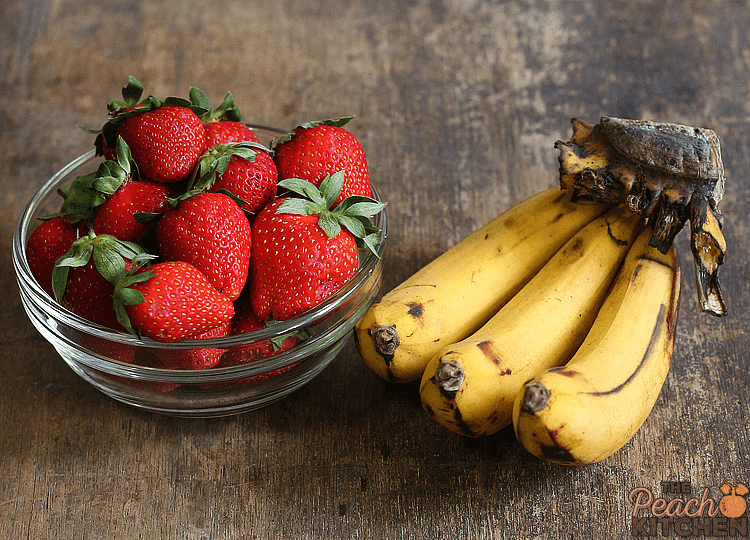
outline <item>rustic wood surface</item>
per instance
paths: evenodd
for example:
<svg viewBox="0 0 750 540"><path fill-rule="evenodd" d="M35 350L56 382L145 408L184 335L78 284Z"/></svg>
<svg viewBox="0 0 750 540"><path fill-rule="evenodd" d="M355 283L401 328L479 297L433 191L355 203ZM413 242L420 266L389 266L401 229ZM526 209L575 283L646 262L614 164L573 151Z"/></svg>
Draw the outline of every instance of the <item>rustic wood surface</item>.
<svg viewBox="0 0 750 540"><path fill-rule="evenodd" d="M750 367L748 235L750 231L750 6L746 0L682 1L643 0L377 1L191 1L5 0L0 25L0 178L3 206L0 323L3 327L0 382L0 537L15 539L219 539L242 538L607 539L632 537L630 490L643 486L660 495L662 481L690 481L694 495L707 486L718 500L721 482L750 482ZM24 204L53 171L91 147L92 136L77 126L100 127L108 100L115 98L131 73L158 95L185 95L192 84L217 102L231 89L247 120L288 128L303 120L355 114L351 128L366 148L372 178L388 202L390 226L383 290L389 289L501 211L557 181L555 140L569 137L571 116L596 121L602 114L710 126L720 135L728 181L723 208L729 252L721 277L731 313L723 320L698 312L686 231L680 235L684 293L672 369L653 413L632 441L605 462L580 469L551 465L526 454L509 429L483 439L461 438L433 423L421 409L416 386L385 383L364 366L352 342L318 378L288 399L253 413L218 419L177 419L143 412L108 398L77 377L29 322L21 305L10 257L12 230Z"/></svg>

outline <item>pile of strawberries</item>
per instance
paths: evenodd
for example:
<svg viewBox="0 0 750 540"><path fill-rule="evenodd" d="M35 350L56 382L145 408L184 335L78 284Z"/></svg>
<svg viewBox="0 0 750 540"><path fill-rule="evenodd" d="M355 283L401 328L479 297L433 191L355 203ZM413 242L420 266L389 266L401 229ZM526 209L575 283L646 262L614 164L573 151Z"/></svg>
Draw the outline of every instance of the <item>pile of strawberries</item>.
<svg viewBox="0 0 750 540"><path fill-rule="evenodd" d="M188 99L145 97L140 82L131 76L121 97L108 105L108 119L96 136L97 153L105 158L95 171L75 179L63 196L61 212L48 218L28 237L27 258L33 275L49 294L70 310L99 325L164 342L224 336L252 331L299 315L331 296L353 276L359 266L359 248L374 250L381 238L371 220L385 205L372 198L367 162L360 142L343 127L351 117L304 123L265 147L243 120L230 92L214 110L202 91L191 87ZM254 361L293 345L306 336L297 334L272 342L256 343L242 350L193 349L159 357L158 367L196 369ZM119 361L137 361L118 352Z"/></svg>

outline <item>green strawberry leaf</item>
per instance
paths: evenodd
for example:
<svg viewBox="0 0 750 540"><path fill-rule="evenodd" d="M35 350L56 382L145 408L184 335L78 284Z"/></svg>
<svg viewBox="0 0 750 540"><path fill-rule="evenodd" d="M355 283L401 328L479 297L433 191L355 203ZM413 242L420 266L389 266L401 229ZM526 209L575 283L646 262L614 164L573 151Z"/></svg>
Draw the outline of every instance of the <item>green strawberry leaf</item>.
<svg viewBox="0 0 750 540"><path fill-rule="evenodd" d="M91 230L88 236L82 237L75 241L68 252L61 256L55 263L55 267L81 267L87 264L90 260L93 249L92 237L93 233Z"/></svg>
<svg viewBox="0 0 750 540"><path fill-rule="evenodd" d="M117 282L121 276L126 273L126 266L123 258L116 250L102 249L94 249L92 253L92 258L94 265L99 273L108 281L113 284Z"/></svg>
<svg viewBox="0 0 750 540"><path fill-rule="evenodd" d="M91 230L88 235L80 238L75 241L67 252L56 260L52 273L52 283L53 293L57 301L61 302L64 296L67 284L70 269L76 267L81 267L87 264L91 256L93 249L92 239L95 234Z"/></svg>
<svg viewBox="0 0 750 540"><path fill-rule="evenodd" d="M136 305L145 301L144 295L139 291L135 289L129 288L125 288L120 290L120 302L124 305Z"/></svg>
<svg viewBox="0 0 750 540"><path fill-rule="evenodd" d="M376 248L383 241L378 235L374 233L368 235L361 239L361 246L366 248L374 255L379 258Z"/></svg>
<svg viewBox="0 0 750 540"><path fill-rule="evenodd" d="M144 88L141 82L133 76L129 76L128 84L122 88L122 94L123 100L113 100L107 107L110 113L134 106L137 104L143 92Z"/></svg>
<svg viewBox="0 0 750 540"><path fill-rule="evenodd" d="M364 201L356 202L346 205L341 211L342 215L353 216L362 216L371 217L375 215L385 208L386 204L379 202L374 199ZM346 202L350 198L346 198L342 203ZM339 210L338 206L335 210Z"/></svg>
<svg viewBox="0 0 750 540"><path fill-rule="evenodd" d="M114 307L118 322L129 332L135 336L140 337L139 332L133 327L125 309L126 305L136 305L145 301L144 295L136 289L130 288L133 284L147 281L157 274L149 270L136 272L140 265L138 260L128 273L123 274L115 284L113 296Z"/></svg>
<svg viewBox="0 0 750 540"><path fill-rule="evenodd" d="M284 200L277 208L275 214L281 214L286 213L300 215L310 215L318 213L320 209L320 205L308 200L291 197Z"/></svg>
<svg viewBox="0 0 750 540"><path fill-rule="evenodd" d="M123 179L112 174L108 167L105 165L109 162L105 162L100 165L99 169L97 172L97 176L91 186L96 190L104 194L110 195L116 192L119 187L123 184Z"/></svg>
<svg viewBox="0 0 750 540"><path fill-rule="evenodd" d="M210 100L203 91L195 87L190 87L189 92L189 107L197 116L201 117L210 112L211 109Z"/></svg>
<svg viewBox="0 0 750 540"><path fill-rule="evenodd" d="M241 113L238 107L236 105L232 93L228 91L225 96L221 104L213 110L205 121L218 121L222 120L235 121L241 121L242 117Z"/></svg>
<svg viewBox="0 0 750 540"><path fill-rule="evenodd" d="M269 338L269 341L272 345L274 352L281 350L286 339L293 337L297 337L300 341L304 341L310 338L312 334L308 328L304 327L297 330ZM275 320L264 321L264 327L268 328L280 322Z"/></svg>
<svg viewBox="0 0 750 540"><path fill-rule="evenodd" d="M339 223L345 228L353 235L358 238L364 238L367 233L366 229L363 223L357 218L345 215L338 215L337 218Z"/></svg>
<svg viewBox="0 0 750 540"><path fill-rule="evenodd" d="M341 225L334 215L330 212L323 212L319 217L318 224L325 233L329 238L335 238L341 231Z"/></svg>
<svg viewBox="0 0 750 540"><path fill-rule="evenodd" d="M52 285L54 297L58 302L62 301L66 289L70 267L68 266L55 266L52 273Z"/></svg>
<svg viewBox="0 0 750 540"><path fill-rule="evenodd" d="M307 198L327 209L326 200L318 188L313 184L307 180L296 178L287 178L278 182L278 187L292 192Z"/></svg>
<svg viewBox="0 0 750 540"><path fill-rule="evenodd" d="M118 239L116 237L108 235L100 235L95 247L105 250L116 252L122 257L127 258L131 260L138 256L146 255L145 251L142 246L137 243ZM104 240L101 239L105 236Z"/></svg>
<svg viewBox="0 0 750 540"><path fill-rule="evenodd" d="M343 187L345 179L345 175L344 171L338 171L330 175L326 175L320 183L319 190L322 194L325 200L326 209L329 209L337 199Z"/></svg>
<svg viewBox="0 0 750 540"><path fill-rule="evenodd" d="M319 125L326 125L336 127L342 127L354 118L354 114L350 116L346 116L333 119L318 120L314 121L309 121L304 123L299 126L301 128L308 128L315 127Z"/></svg>
<svg viewBox="0 0 750 540"><path fill-rule="evenodd" d="M68 214L79 217L85 221L89 222L93 219L94 213L94 209L102 204L105 200L105 195L94 188L93 184L96 178L96 171L83 176L78 176L71 184L68 190L59 190L58 192L64 199L61 209L62 214Z"/></svg>
<svg viewBox="0 0 750 540"><path fill-rule="evenodd" d="M222 155L215 160L209 169L214 175L219 175L225 172L227 167L231 160L231 156L227 155Z"/></svg>
<svg viewBox="0 0 750 540"><path fill-rule="evenodd" d="M246 160L253 162L260 151L271 152L267 148L260 144L252 141L239 141L241 142L224 143L215 145L206 151L199 160L199 165L195 169L190 181L188 189L196 189L202 191L207 191L215 183L217 176L223 174L226 170L233 156L237 156Z"/></svg>
<svg viewBox="0 0 750 540"><path fill-rule="evenodd" d="M123 138L118 138L116 146L116 151L117 163L122 169L125 174L128 175L132 172L132 167L136 165L128 145Z"/></svg>
<svg viewBox="0 0 750 540"><path fill-rule="evenodd" d="M344 173L340 171L323 178L319 189L307 180L296 178L283 179L278 186L304 198L289 196L277 207L276 214L284 213L304 215L319 215L318 224L329 238L333 238L340 233L342 227L348 230L357 240L358 246L369 249L377 256L376 246L382 241L378 238L380 231L372 222L371 217L383 210L386 204L370 197L358 195L347 197L331 211L330 207L338 197L343 185Z"/></svg>

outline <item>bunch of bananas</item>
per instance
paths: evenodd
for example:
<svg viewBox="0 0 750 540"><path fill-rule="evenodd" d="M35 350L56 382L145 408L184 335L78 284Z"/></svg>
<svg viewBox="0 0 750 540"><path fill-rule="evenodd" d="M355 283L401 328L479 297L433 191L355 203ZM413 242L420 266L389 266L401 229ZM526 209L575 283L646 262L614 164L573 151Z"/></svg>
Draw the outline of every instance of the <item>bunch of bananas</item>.
<svg viewBox="0 0 750 540"><path fill-rule="evenodd" d="M726 312L717 275L726 250L718 204L723 194L724 180L718 137L709 129L603 117L599 126L573 119L574 135L566 144L558 141L561 187L546 190L499 215L382 297L368 311L355 328L355 340L365 363L384 379L403 383L420 380L421 403L430 417L453 432L472 437L490 435L513 423L516 438L534 455L560 464L581 465L605 460L632 438L652 409L669 372L680 297L681 272L672 239L689 220L699 302L702 311L722 317Z"/></svg>
<svg viewBox="0 0 750 540"><path fill-rule="evenodd" d="M518 440L534 455L561 463L580 464L603 460L631 438L653 407L670 365L679 294L679 267L672 247L666 255L647 245L652 232L641 217L623 206L572 203L568 193L553 187L513 207L486 224L385 295L368 310L355 329L356 343L366 364L384 379L404 383L421 379L420 392L423 407L433 419L457 434L474 437L492 434L514 422Z"/></svg>

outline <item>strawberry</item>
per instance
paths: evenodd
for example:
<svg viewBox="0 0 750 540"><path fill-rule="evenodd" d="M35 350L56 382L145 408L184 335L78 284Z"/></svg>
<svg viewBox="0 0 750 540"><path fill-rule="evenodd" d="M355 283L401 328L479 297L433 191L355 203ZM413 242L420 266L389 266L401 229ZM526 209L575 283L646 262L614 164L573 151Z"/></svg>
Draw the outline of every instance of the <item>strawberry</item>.
<svg viewBox="0 0 750 540"><path fill-rule="evenodd" d="M341 192L334 204L339 204L347 197L353 195L371 196L371 188L367 163L362 145L350 132L343 127L353 117L345 117L340 119L309 122L299 126L278 140L273 148L275 161L280 179L299 178L307 180L318 187L325 176L344 171L345 181Z"/></svg>
<svg viewBox="0 0 750 540"><path fill-rule="evenodd" d="M260 142L253 130L242 122L227 120L220 120L216 121L212 121L204 125L204 129L206 136L206 144L207 148L220 144L248 141L258 143Z"/></svg>
<svg viewBox="0 0 750 540"><path fill-rule="evenodd" d="M128 143L141 171L146 178L159 182L178 182L188 177L200 156L204 152L206 145L203 126L198 116L187 107L175 105L160 105L149 111L136 114L127 118L118 129L118 135Z"/></svg>
<svg viewBox="0 0 750 540"><path fill-rule="evenodd" d="M86 234L87 229L82 221L72 222L70 215L62 215L45 220L31 233L27 241L26 254L30 271L40 285L49 295L53 297L52 275L55 264L58 258L67 253L73 243L81 236Z"/></svg>
<svg viewBox="0 0 750 540"><path fill-rule="evenodd" d="M158 250L163 259L169 261L184 261L193 265L201 271L215 288L231 300L237 299L247 280L252 241L250 222L235 201L230 197L222 193L199 193L176 201L176 206L167 210L156 227L156 241Z"/></svg>
<svg viewBox="0 0 750 540"><path fill-rule="evenodd" d="M104 357L130 364L153 368L165 368L156 356L148 353L136 354L136 348L118 343L114 341L87 334L82 334L82 346ZM102 372L98 372L102 375L115 380L125 385L150 391L160 393L168 392L180 386L180 384L161 381L138 380Z"/></svg>
<svg viewBox="0 0 750 540"><path fill-rule="evenodd" d="M216 367L228 367L257 361L284 352L310 337L309 331L303 328L283 335L232 348L224 353ZM231 330L232 336L255 331L275 325L279 321L261 321L254 312L249 301L240 301L235 304L235 316L232 321ZM201 384L201 388L208 389L225 389L254 384L273 378L296 367L301 361L297 361L285 366L270 371L236 379L212 383Z"/></svg>
<svg viewBox="0 0 750 540"><path fill-rule="evenodd" d="M96 214L92 227L98 234L109 234L120 239L134 242L140 240L154 224L151 218L145 219L138 216L159 214L167 209L167 199L174 196L172 189L167 185L144 180L126 182L101 205Z"/></svg>
<svg viewBox="0 0 750 540"><path fill-rule="evenodd" d="M143 87L135 78L131 77L128 84L123 90L123 101L114 101L108 105L110 120L101 128L101 136L97 137L96 145L99 152L106 155L108 149L114 149L118 137L122 137L127 143L142 174L152 181L169 183L181 181L189 176L206 146L206 136L200 116L210 107L204 94L197 89L191 89L190 100L179 98L168 98L162 101L151 95L139 102Z"/></svg>
<svg viewBox="0 0 750 540"><path fill-rule="evenodd" d="M53 292L57 301L75 313L92 322L109 328L121 330L122 326L118 322L113 303L114 284L130 270L134 261L139 264L148 258L137 244L121 241L110 235L96 235L92 229L87 235L77 239L66 253L57 260L52 275Z"/></svg>
<svg viewBox="0 0 750 540"><path fill-rule="evenodd" d="M95 214L92 227L98 234L109 234L123 240L136 242L153 226L158 215L167 209L167 199L174 196L171 186L147 180L139 179L136 165L132 158L129 148L123 138L118 138L116 160L106 160L99 168L90 187L105 195L104 201L94 210Z"/></svg>
<svg viewBox="0 0 750 540"><path fill-rule="evenodd" d="M165 350L159 351L159 358L163 366L172 369L204 369L212 367L218 363L226 349L208 348L181 349ZM231 320L227 322L194 336L189 339L206 339L228 336L231 328Z"/></svg>
<svg viewBox="0 0 750 540"><path fill-rule="evenodd" d="M291 348L308 338L309 334L304 328L274 337L234 348L226 352L220 363L221 366L237 365L262 359L275 355ZM235 316L232 321L231 330L231 335L238 335L277 325L279 321L262 321L255 313L249 301L240 301L235 303Z"/></svg>
<svg viewBox="0 0 750 540"><path fill-rule="evenodd" d="M341 288L354 274L358 267L358 244L373 250L378 241L376 230L368 218L380 211L384 205L368 197L358 196L349 197L331 210L341 191L344 180L344 172L324 177L319 189L309 182L298 179L288 179L279 182L279 186L301 196L283 196L265 207L253 222L253 244L251 261L250 298L254 310L262 320L288 320L317 305Z"/></svg>
<svg viewBox="0 0 750 540"><path fill-rule="evenodd" d="M226 191L238 198L238 202L250 220L267 204L275 199L276 195L278 176L275 164L268 150L258 143L246 142L219 144L209 148L201 158L197 172L199 177L193 188L213 192Z"/></svg>
<svg viewBox="0 0 750 540"><path fill-rule="evenodd" d="M214 288L204 274L194 266L184 261L166 261L142 268L118 281L115 287L114 300L118 318L125 328L137 335L141 334L159 342L173 342L197 336L229 322L234 314L233 304L229 299Z"/></svg>

